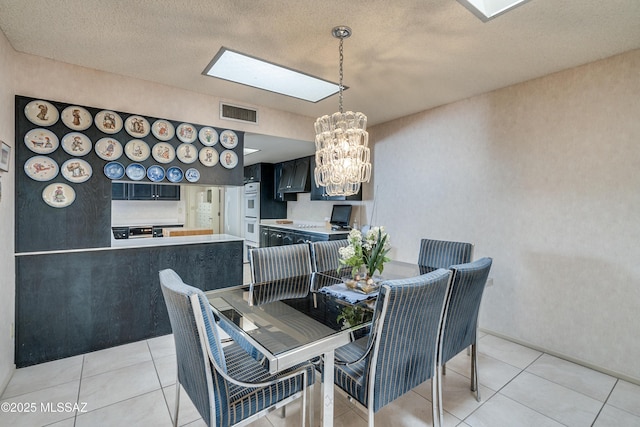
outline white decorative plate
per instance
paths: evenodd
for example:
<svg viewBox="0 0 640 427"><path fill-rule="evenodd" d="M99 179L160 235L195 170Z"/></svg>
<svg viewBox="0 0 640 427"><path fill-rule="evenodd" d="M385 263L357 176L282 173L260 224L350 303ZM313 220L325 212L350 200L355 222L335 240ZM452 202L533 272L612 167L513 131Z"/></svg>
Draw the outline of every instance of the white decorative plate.
<svg viewBox="0 0 640 427"><path fill-rule="evenodd" d="M56 177L59 171L59 167L55 160L45 156L34 156L27 160L24 165L24 170L27 175L34 180L39 181L48 181Z"/></svg>
<svg viewBox="0 0 640 427"><path fill-rule="evenodd" d="M42 195L43 200L49 205L56 208L63 208L69 206L74 202L76 195L72 187L64 183L52 183L43 190Z"/></svg>
<svg viewBox="0 0 640 427"><path fill-rule="evenodd" d="M189 168L185 173L185 178L190 182L197 182L200 178L200 173L197 169L193 168Z"/></svg>
<svg viewBox="0 0 640 427"><path fill-rule="evenodd" d="M153 124L151 128L152 133L158 140L163 141L167 141L171 139L175 136L175 129L172 123L166 120L156 120Z"/></svg>
<svg viewBox="0 0 640 427"><path fill-rule="evenodd" d="M97 128L101 131L108 134L113 134L117 133L122 129L123 125L122 119L119 114L109 110L102 110L95 115L94 121Z"/></svg>
<svg viewBox="0 0 640 427"><path fill-rule="evenodd" d="M47 154L51 153L57 149L59 145L58 137L52 132L45 129L37 128L31 130L25 135L24 140L27 147L32 151L39 154Z"/></svg>
<svg viewBox="0 0 640 427"><path fill-rule="evenodd" d="M37 125L46 126L50 126L56 123L59 118L59 113L55 106L46 101L40 100L36 100L28 103L25 107L25 115L29 121Z"/></svg>
<svg viewBox="0 0 640 427"><path fill-rule="evenodd" d="M128 158L134 161L143 161L147 159L150 155L150 149L147 143L144 141L136 139L131 140L125 145L124 150Z"/></svg>
<svg viewBox="0 0 640 427"><path fill-rule="evenodd" d="M174 147L170 144L165 142L161 142L156 144L153 146L152 155L155 160L160 163L164 164L169 163L174 160L176 155Z"/></svg>
<svg viewBox="0 0 640 427"><path fill-rule="evenodd" d="M70 132L63 137L61 145L65 152L71 155L76 156L83 156L87 154L91 151L92 147L92 143L90 139L85 135L81 133L77 132Z"/></svg>
<svg viewBox="0 0 640 427"><path fill-rule="evenodd" d="M69 128L75 130L80 131L88 129L91 125L93 121L91 114L84 108L79 106L69 106L62 111L61 115L63 123Z"/></svg>
<svg viewBox="0 0 640 427"><path fill-rule="evenodd" d="M184 174L181 168L180 168L176 166L172 166L167 169L166 176L169 181L173 183L177 183L181 181L182 181Z"/></svg>
<svg viewBox="0 0 640 427"><path fill-rule="evenodd" d="M234 151L230 150L225 150L220 153L220 162L222 166L228 169L231 169L235 167L238 163L238 157L236 153Z"/></svg>
<svg viewBox="0 0 640 427"><path fill-rule="evenodd" d="M125 168L121 163L117 162L110 162L105 165L104 169L104 173L108 178L113 180L120 179L125 176Z"/></svg>
<svg viewBox="0 0 640 427"><path fill-rule="evenodd" d="M64 178L71 182L76 183L82 183L88 180L92 175L92 168L89 163L81 159L77 159L73 158L75 159L70 159L63 163L61 172Z"/></svg>
<svg viewBox="0 0 640 427"><path fill-rule="evenodd" d="M207 167L211 167L217 164L219 159L218 152L214 148L210 147L205 147L200 150L199 155L199 159L202 164Z"/></svg>
<svg viewBox="0 0 640 427"><path fill-rule="evenodd" d="M211 146L215 145L218 141L218 134L216 130L211 127L202 127L198 133L199 140L203 145L207 146Z"/></svg>
<svg viewBox="0 0 640 427"><path fill-rule="evenodd" d="M188 123L181 123L177 128L176 133L179 140L185 143L191 143L195 141L198 137L198 133L195 127Z"/></svg>
<svg viewBox="0 0 640 427"><path fill-rule="evenodd" d="M120 142L113 138L109 137L105 137L97 141L95 145L95 151L97 155L101 158L105 160L116 160L122 156L123 152L123 148Z"/></svg>
<svg viewBox="0 0 640 427"><path fill-rule="evenodd" d="M151 165L147 170L147 177L153 182L158 182L163 180L165 176L165 172L163 168L161 166L155 165Z"/></svg>
<svg viewBox="0 0 640 427"><path fill-rule="evenodd" d="M144 166L138 163L130 163L126 168L126 175L131 179L137 181L141 180L145 177L146 171Z"/></svg>
<svg viewBox="0 0 640 427"><path fill-rule="evenodd" d="M188 143L184 143L179 145L176 151L177 156L180 161L186 164L190 164L196 161L198 157L198 149L193 145Z"/></svg>
<svg viewBox="0 0 640 427"><path fill-rule="evenodd" d="M127 118L124 123L125 129L130 135L136 138L144 137L148 135L150 131L150 126L148 121L143 117L136 115L132 115Z"/></svg>
<svg viewBox="0 0 640 427"><path fill-rule="evenodd" d="M232 149L236 147L238 143L238 138L234 131L229 130L225 130L221 133L220 137L220 141L221 143L225 148Z"/></svg>

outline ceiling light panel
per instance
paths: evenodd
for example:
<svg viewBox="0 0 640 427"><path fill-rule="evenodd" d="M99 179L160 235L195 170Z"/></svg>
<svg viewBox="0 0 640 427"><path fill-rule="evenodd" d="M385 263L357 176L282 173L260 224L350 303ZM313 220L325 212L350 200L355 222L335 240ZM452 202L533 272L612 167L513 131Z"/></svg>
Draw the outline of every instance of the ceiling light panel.
<svg viewBox="0 0 640 427"><path fill-rule="evenodd" d="M205 70L203 74L257 88L312 102L317 102L339 92L339 85L328 81L237 52L222 47L215 57Z"/></svg>
<svg viewBox="0 0 640 427"><path fill-rule="evenodd" d="M457 0L475 15L484 22L486 22L529 1L530 0Z"/></svg>

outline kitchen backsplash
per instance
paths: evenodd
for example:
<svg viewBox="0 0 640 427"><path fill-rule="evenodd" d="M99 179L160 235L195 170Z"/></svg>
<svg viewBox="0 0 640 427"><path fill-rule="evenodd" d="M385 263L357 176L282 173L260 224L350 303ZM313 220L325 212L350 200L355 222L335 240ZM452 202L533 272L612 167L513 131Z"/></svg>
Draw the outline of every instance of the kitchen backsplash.
<svg viewBox="0 0 640 427"><path fill-rule="evenodd" d="M112 226L143 225L176 225L185 223L185 205L184 201L112 201Z"/></svg>
<svg viewBox="0 0 640 427"><path fill-rule="evenodd" d="M324 221L331 216L332 208L334 204L349 204L353 206L351 221L357 220L359 225L361 226L367 223L366 216L366 208L361 201L347 201L343 202L337 201L310 201L310 193L297 193L297 201L293 202L287 202L287 218L292 220L318 222Z"/></svg>

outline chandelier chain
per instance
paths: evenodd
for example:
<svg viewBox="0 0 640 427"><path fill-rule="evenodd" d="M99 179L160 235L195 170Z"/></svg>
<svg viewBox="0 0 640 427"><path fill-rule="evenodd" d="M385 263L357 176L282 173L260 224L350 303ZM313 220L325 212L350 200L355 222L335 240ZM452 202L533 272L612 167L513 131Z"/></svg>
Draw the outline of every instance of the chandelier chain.
<svg viewBox="0 0 640 427"><path fill-rule="evenodd" d="M343 57L344 59L343 52L343 42L344 38L340 36L339 49L339 81L340 79L339 88L339 112L343 114Z"/></svg>

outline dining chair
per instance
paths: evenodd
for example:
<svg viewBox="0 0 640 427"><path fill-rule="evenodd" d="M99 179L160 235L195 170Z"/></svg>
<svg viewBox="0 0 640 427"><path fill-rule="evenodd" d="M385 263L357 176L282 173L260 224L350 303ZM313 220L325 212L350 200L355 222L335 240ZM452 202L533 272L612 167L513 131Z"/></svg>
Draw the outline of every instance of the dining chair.
<svg viewBox="0 0 640 427"><path fill-rule="evenodd" d="M176 398L173 425L177 426L181 385L208 426L243 426L302 396L302 425L305 425L307 388L315 381L313 366L307 362L272 376L236 342L222 347L208 300L202 291L185 283L171 268L159 272L161 287L167 308L175 342L177 363Z"/></svg>
<svg viewBox="0 0 640 427"><path fill-rule="evenodd" d="M348 245L348 239L342 239L340 240L319 241L311 243L312 264L314 271L319 272L334 270L337 270L340 266L339 257L339 249Z"/></svg>
<svg viewBox="0 0 640 427"><path fill-rule="evenodd" d="M300 243L302 244L256 248L251 249L249 254L252 278L253 283L264 282L308 274L312 273L310 250L308 243Z"/></svg>
<svg viewBox="0 0 640 427"><path fill-rule="evenodd" d="M435 269L440 268L444 268L448 269L451 265L466 263L471 261L473 253L473 244L469 243L461 242L437 240L427 239L421 239L418 260L418 265Z"/></svg>
<svg viewBox="0 0 640 427"><path fill-rule="evenodd" d="M446 305L445 316L441 333L442 337L441 354L437 380L439 405L442 417L442 373L444 364L465 349L471 347L471 391L476 391L476 399L480 402L480 395L478 377L477 350L477 322L482 297L485 286L492 264L492 258L484 257L473 262L451 266L452 278Z"/></svg>
<svg viewBox="0 0 640 427"><path fill-rule="evenodd" d="M374 414L385 406L430 378L432 379L432 408L434 425L440 425L437 408L436 376L439 338L446 298L450 282L451 272L445 269L439 269L430 273L412 278L393 280L383 282L374 311L374 322L368 336L363 337L336 350L334 370L335 384L368 410L369 427L374 425Z"/></svg>

